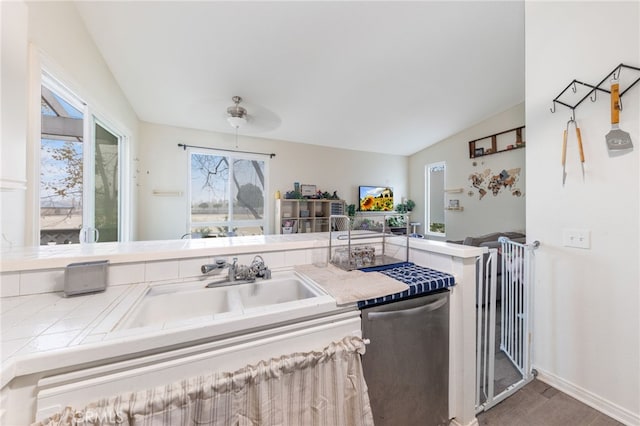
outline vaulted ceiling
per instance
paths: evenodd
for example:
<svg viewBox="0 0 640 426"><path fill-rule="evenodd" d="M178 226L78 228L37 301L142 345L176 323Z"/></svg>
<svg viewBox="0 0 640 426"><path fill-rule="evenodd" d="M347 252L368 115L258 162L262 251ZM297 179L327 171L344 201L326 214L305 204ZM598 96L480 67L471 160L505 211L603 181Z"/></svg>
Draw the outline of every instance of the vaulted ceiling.
<svg viewBox="0 0 640 426"><path fill-rule="evenodd" d="M231 2L77 1L76 6L103 57L141 120L175 126L231 133L235 130L226 122L226 108L232 105L231 96L241 95L250 120L239 130L239 134L358 150L409 155L524 101L524 2L347 1Z"/></svg>

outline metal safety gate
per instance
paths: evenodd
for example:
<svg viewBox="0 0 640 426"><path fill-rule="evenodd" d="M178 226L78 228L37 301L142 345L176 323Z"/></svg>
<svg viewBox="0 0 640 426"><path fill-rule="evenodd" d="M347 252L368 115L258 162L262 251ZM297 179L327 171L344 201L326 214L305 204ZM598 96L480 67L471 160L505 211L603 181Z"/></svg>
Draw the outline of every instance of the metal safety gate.
<svg viewBox="0 0 640 426"><path fill-rule="evenodd" d="M500 249L491 249L477 260L477 299L477 373L476 412L487 410L515 392L534 378L534 372L531 366L531 318L532 306L531 287L534 280L534 250L540 246L538 241L528 244L523 244L512 241L505 237L499 237ZM501 377L495 377L498 363L500 373Z"/></svg>

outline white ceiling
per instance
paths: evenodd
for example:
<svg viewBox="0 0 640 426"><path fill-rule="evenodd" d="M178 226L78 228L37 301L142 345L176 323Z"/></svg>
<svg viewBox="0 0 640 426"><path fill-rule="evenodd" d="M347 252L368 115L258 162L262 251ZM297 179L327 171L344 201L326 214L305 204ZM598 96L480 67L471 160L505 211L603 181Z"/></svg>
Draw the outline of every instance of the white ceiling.
<svg viewBox="0 0 640 426"><path fill-rule="evenodd" d="M234 133L224 117L234 95L242 96L251 120L238 133L274 139L391 154L410 155L510 107L524 101L524 5L523 1L495 2L406 2L388 1L366 2L269 2L218 2L78 1L77 7L105 60L141 121L184 127Z"/></svg>

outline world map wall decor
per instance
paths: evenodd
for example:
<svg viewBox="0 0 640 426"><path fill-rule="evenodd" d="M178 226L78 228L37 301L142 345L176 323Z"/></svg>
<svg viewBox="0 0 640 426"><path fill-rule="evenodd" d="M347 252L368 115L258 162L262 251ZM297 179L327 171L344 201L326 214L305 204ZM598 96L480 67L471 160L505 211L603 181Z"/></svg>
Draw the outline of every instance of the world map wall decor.
<svg viewBox="0 0 640 426"><path fill-rule="evenodd" d="M520 177L521 168L515 168L511 169L504 169L497 173L493 173L490 169L486 169L482 172L475 172L469 175L470 186L477 191L480 200L488 193L492 193L494 197L506 191L510 192L512 196L519 197L523 196L522 191L516 187ZM469 191L467 195L471 196L475 195L474 191Z"/></svg>

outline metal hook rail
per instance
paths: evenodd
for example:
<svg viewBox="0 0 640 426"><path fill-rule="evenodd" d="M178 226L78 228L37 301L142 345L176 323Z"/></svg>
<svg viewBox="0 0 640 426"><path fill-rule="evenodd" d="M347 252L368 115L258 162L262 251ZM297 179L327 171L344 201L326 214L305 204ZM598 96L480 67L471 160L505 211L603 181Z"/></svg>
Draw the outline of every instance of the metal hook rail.
<svg viewBox="0 0 640 426"><path fill-rule="evenodd" d="M597 92L599 91L610 94L610 90L605 89L600 87L612 76L617 80L620 76L621 72L623 68L638 71L640 72L640 68L621 63L617 66L596 85L589 84L575 79L570 83L552 100L553 106L550 110L552 114L556 112L556 104L559 104L568 108L571 109L571 120L575 122L575 109L584 101L589 98L591 102L597 102ZM560 100L560 99L570 88L574 94L577 93L577 84L590 88L591 90L576 103L572 105ZM618 110L622 110L622 96L640 81L640 77L638 77L624 90L619 93L620 101L618 106Z"/></svg>

